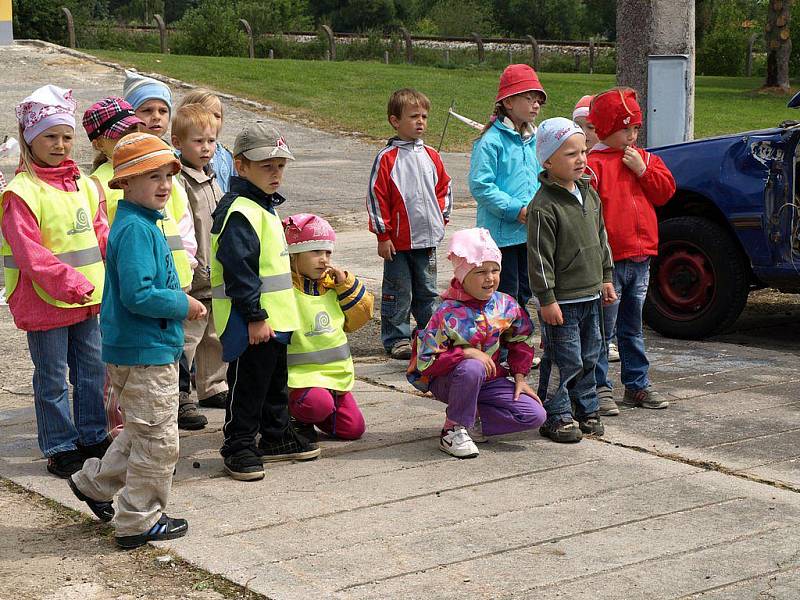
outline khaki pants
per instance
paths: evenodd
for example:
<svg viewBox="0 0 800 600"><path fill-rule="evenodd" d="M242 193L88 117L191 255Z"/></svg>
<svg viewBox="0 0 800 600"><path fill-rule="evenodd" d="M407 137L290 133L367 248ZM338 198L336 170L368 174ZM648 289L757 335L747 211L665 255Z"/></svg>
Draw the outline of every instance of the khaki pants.
<svg viewBox="0 0 800 600"><path fill-rule="evenodd" d="M184 353L187 363L190 369L193 362L196 364L196 375L195 380L198 400L202 400L228 390L226 379L227 365L222 359L222 347L214 327L210 300L201 300L207 311L205 318L190 321L186 319L183 323L185 340Z"/></svg>
<svg viewBox="0 0 800 600"><path fill-rule="evenodd" d="M137 535L148 531L158 520L167 503L171 488L173 469L179 456L179 443L177 422L178 402L178 375L177 364L158 366L121 366L108 364L108 369L114 392L125 415L124 429L114 440L102 460L95 458L87 459L81 471L72 476L75 484L86 496L99 501L110 501L120 489L114 522L117 536Z"/></svg>

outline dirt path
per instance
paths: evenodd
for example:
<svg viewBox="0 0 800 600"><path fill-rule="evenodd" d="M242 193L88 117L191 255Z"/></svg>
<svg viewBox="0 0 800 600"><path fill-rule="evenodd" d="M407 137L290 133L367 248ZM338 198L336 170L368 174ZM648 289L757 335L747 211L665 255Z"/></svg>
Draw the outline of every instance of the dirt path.
<svg viewBox="0 0 800 600"><path fill-rule="evenodd" d="M192 567L149 546L132 552L119 552L114 544L112 529L22 488L0 477L0 510L4 523L0 530L0 594L4 599L27 600L125 600L157 598L161 600L212 600L235 599L260 600L266 597L245 590L223 579Z"/></svg>

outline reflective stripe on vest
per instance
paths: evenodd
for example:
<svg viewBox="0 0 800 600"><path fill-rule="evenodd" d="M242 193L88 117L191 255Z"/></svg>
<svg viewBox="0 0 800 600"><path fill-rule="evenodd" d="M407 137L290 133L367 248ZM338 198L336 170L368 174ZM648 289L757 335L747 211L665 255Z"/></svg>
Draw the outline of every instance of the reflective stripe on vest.
<svg viewBox="0 0 800 600"><path fill-rule="evenodd" d="M231 204L225 217L220 233L224 230L231 215L238 212L247 219L259 239L260 250L259 261L259 275L261 282L259 302L268 315L267 322L274 331L289 332L298 329L300 322L292 286L288 252L281 221L277 215L271 213L250 199L239 196ZM220 234L216 233L211 235L211 256L212 314L218 335L222 336L228 323L232 308L231 299L226 295L224 283L224 269L216 258Z"/></svg>
<svg viewBox="0 0 800 600"><path fill-rule="evenodd" d="M77 181L78 192L63 191L35 179L26 172L20 172L4 191L16 193L24 201L38 222L43 246L52 252L57 259L79 271L94 287L90 301L83 306L95 305L101 302L105 277L105 270L93 223L99 204L99 195L94 182L82 174ZM8 242L4 240L2 248L3 262L7 297L11 296L19 283L20 271ZM68 303L55 299L36 283L32 282L33 287L39 297L49 304L63 308L74 308L82 305ZM0 219L3 212L0 207Z"/></svg>
<svg viewBox="0 0 800 600"><path fill-rule="evenodd" d="M180 178L176 176L173 180L172 190L168 201L162 212L166 215L162 222L168 246L172 253L176 271L182 288L190 286L193 275L188 254L185 250L178 228L178 224L188 209L188 198ZM123 191L109 188L108 184L113 176L113 167L109 161L96 169L91 175L99 180L104 188L109 226L113 224L116 214L118 203L123 197Z"/></svg>
<svg viewBox="0 0 800 600"><path fill-rule="evenodd" d="M343 392L351 390L354 384L354 368L349 345L343 328L345 319L335 290L329 290L318 296L306 294L295 288L294 293L300 315L301 327L293 333L287 349L288 385L292 389L316 387Z"/></svg>

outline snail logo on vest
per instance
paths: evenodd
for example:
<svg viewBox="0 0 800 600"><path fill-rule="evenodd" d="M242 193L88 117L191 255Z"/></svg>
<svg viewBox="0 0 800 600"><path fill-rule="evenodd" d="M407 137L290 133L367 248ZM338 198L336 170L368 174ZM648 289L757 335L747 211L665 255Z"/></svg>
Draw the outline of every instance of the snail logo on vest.
<svg viewBox="0 0 800 600"><path fill-rule="evenodd" d="M67 231L67 235L73 235L93 230L88 215L83 207L77 209L73 228Z"/></svg>
<svg viewBox="0 0 800 600"><path fill-rule="evenodd" d="M316 314L314 321L314 328L305 334L306 337L312 337L334 332L335 331L331 325L331 319L329 314L325 311L321 311Z"/></svg>

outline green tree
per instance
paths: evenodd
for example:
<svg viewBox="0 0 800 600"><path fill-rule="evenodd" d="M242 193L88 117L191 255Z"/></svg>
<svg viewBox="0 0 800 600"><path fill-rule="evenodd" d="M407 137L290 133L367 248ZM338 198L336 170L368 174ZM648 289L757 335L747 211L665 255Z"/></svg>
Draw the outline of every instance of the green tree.
<svg viewBox="0 0 800 600"><path fill-rule="evenodd" d="M239 17L235 5L228 3L221 3L214 0L202 0L198 7L187 10L183 16L176 24L178 32L172 45L174 51L179 54L185 54L215 56L233 56L242 55L246 46L246 36L240 29L238 23Z"/></svg>
<svg viewBox="0 0 800 600"><path fill-rule="evenodd" d="M494 0L494 14L498 24L510 34L518 36L531 35L540 39L576 39L582 35L581 25L585 9L584 2L580 0Z"/></svg>
<svg viewBox="0 0 800 600"><path fill-rule="evenodd" d="M428 18L435 24L438 35L449 36L466 36L473 32L477 32L484 36L488 36L497 33L498 27L493 18L491 10L487 10L486 2L481 0L438 0L433 6L428 14Z"/></svg>
<svg viewBox="0 0 800 600"><path fill-rule="evenodd" d="M743 75L746 58L748 32L743 26L746 20L745 13L736 2L726 2L714 7L711 17L711 27L704 36L699 46L697 57L697 73L705 75Z"/></svg>
<svg viewBox="0 0 800 600"><path fill-rule="evenodd" d="M256 35L268 32L295 31L312 29L315 24L309 10L309 0L244 0L236 3L237 14L249 22Z"/></svg>
<svg viewBox="0 0 800 600"><path fill-rule="evenodd" d="M334 30L347 32L352 31L363 31L369 29L387 29L397 24L396 18L397 14L394 0L318 0L310 3L312 14L317 23L328 22Z"/></svg>

